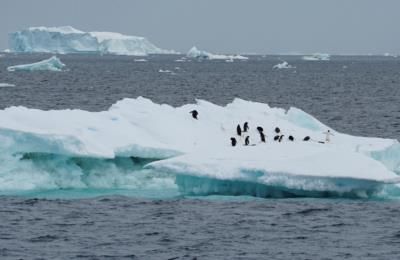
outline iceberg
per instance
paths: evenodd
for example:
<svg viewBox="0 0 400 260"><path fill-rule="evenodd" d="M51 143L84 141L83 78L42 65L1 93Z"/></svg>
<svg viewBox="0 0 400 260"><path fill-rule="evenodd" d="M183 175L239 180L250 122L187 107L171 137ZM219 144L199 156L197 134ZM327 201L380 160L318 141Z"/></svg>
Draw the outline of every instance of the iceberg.
<svg viewBox="0 0 400 260"><path fill-rule="evenodd" d="M7 70L11 72L18 71L58 71L56 72L62 71L62 70L65 66L56 56L52 56L51 58L38 62L30 64L18 65L8 67Z"/></svg>
<svg viewBox="0 0 400 260"><path fill-rule="evenodd" d="M127 55L144 56L150 54L171 54L175 53L174 51L164 50L157 47L143 37L123 35L124 34L109 32L84 32L76 29L70 26L64 26L60 27L31 27L27 29L15 32L9 35L9 43L12 52L26 52L30 53L34 52L55 53L63 54L72 53L97 53L104 54Z"/></svg>
<svg viewBox="0 0 400 260"><path fill-rule="evenodd" d="M321 53L313 53L315 54L304 56L302 58L303 60L310 61L328 61L330 60L330 56L329 54Z"/></svg>
<svg viewBox="0 0 400 260"><path fill-rule="evenodd" d="M231 62L234 60L246 60L249 58L244 56L238 55L228 55L214 54L201 50L198 49L194 46L188 51L187 56L189 58L193 58L201 60L225 60Z"/></svg>
<svg viewBox="0 0 400 260"><path fill-rule="evenodd" d="M91 112L76 109L44 111L22 107L10 107L0 111L0 191L18 189L43 189L99 187L106 188L125 188L154 179L151 185L175 185L182 195L249 195L261 197L294 197L299 196L322 197L328 196L347 197L366 197L375 196L387 185L394 185L399 182L400 166L400 145L397 140L351 136L330 129L334 135L330 143L322 143L325 139L323 132L330 128L298 108L283 109L270 107L266 104L236 99L224 107L199 99L196 104L189 104L179 107L153 103L151 100L140 97L135 99L124 99L112 105L107 111ZM246 134L250 137L250 146L243 146L243 137L236 136L236 126L248 121L250 128ZM273 141L275 126L279 126L285 136L294 135L294 142L284 138L281 143ZM266 144L261 141L256 127L261 125L267 138ZM192 109L199 111L198 120L193 119L189 113ZM238 145L233 148L230 143L230 137L237 137ZM309 136L311 141L303 141L304 136Z"/></svg>
<svg viewBox="0 0 400 260"><path fill-rule="evenodd" d="M284 61L281 63L277 64L272 67L275 69L288 69L297 68L293 66L288 63L289 62Z"/></svg>
<svg viewBox="0 0 400 260"><path fill-rule="evenodd" d="M0 88L11 87L15 87L15 84L5 83L0 83Z"/></svg>

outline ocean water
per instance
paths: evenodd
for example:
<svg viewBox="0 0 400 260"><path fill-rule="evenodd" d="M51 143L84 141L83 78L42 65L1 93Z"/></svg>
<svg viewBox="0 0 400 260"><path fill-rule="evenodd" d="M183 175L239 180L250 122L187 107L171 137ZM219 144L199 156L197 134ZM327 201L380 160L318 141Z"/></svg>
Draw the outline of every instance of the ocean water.
<svg viewBox="0 0 400 260"><path fill-rule="evenodd" d="M400 231L398 221L400 202L397 198L380 198L363 200L312 198L264 199L228 196L182 197L174 184L173 176L154 176L150 179L142 178L134 179L124 185L80 190L68 189L36 190L17 193L0 191L0 259L395 259L399 256ZM272 106L288 108L294 106L302 109L338 131L358 135L400 139L400 58L387 57L333 56L330 62L304 62L299 56L251 56L250 60L228 63L224 61L176 62L181 56L171 55L146 57L147 62L135 62L134 58L121 56L65 55L58 56L67 66L68 71L59 73L45 72L7 72L6 66L29 63L48 58L50 55L36 54L17 55L5 54L0 60L0 83L14 84L15 87L0 87L0 108L17 105L43 109L78 108L93 111L104 110L121 98L143 96L158 102L179 105L194 102L195 97L223 105L230 102L235 97L267 103ZM297 68L289 70L273 70L272 66L279 63L282 58ZM104 176L95 171L102 183L116 180L109 174Z"/></svg>

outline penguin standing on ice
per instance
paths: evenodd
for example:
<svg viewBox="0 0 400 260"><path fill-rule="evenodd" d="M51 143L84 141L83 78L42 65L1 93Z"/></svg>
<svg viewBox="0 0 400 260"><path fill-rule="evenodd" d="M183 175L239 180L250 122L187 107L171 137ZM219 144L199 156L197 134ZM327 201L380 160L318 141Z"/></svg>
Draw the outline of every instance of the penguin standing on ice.
<svg viewBox="0 0 400 260"><path fill-rule="evenodd" d="M305 136L307 137L304 137L303 141L309 141L310 140L310 136Z"/></svg>
<svg viewBox="0 0 400 260"><path fill-rule="evenodd" d="M197 120L198 118L198 111L197 110L193 110L189 112L191 113L193 118Z"/></svg>
<svg viewBox="0 0 400 260"><path fill-rule="evenodd" d="M285 135L281 135L279 138L279 142L281 142L284 136Z"/></svg>
<svg viewBox="0 0 400 260"><path fill-rule="evenodd" d="M243 128L243 132L248 132L249 129L248 122L245 122Z"/></svg>
<svg viewBox="0 0 400 260"><path fill-rule="evenodd" d="M279 141L280 135L276 135L274 138L274 141Z"/></svg>
<svg viewBox="0 0 400 260"><path fill-rule="evenodd" d="M239 136L241 136L242 132L242 128L241 130L240 124L238 124L236 129L238 137Z"/></svg>
<svg viewBox="0 0 400 260"><path fill-rule="evenodd" d="M275 128L275 133L278 134L281 132L280 128L278 127Z"/></svg>
<svg viewBox="0 0 400 260"><path fill-rule="evenodd" d="M230 138L232 147L236 146L237 143L236 138L232 137Z"/></svg>
<svg viewBox="0 0 400 260"><path fill-rule="evenodd" d="M266 137L264 133L263 132L259 132L260 134L261 142L265 142L264 143L266 142L266 138L264 137Z"/></svg>
<svg viewBox="0 0 400 260"><path fill-rule="evenodd" d="M266 137L264 133L263 132L263 128L259 126L258 125L257 129L260 135L261 141L262 142L266 143L264 142L266 142L265 136Z"/></svg>
<svg viewBox="0 0 400 260"><path fill-rule="evenodd" d="M293 141L292 142L294 141L294 137L291 135L288 137L289 141Z"/></svg>
<svg viewBox="0 0 400 260"><path fill-rule="evenodd" d="M249 136L246 136L245 141L245 146L248 146L250 143Z"/></svg>

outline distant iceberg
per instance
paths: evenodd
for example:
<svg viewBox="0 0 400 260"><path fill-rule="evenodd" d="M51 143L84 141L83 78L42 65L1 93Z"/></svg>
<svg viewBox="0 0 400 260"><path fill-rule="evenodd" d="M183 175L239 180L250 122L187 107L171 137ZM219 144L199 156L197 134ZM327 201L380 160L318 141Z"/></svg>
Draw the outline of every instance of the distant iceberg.
<svg viewBox="0 0 400 260"><path fill-rule="evenodd" d="M284 61L281 63L277 64L272 67L275 69L288 69L297 68L293 66L288 63L289 62Z"/></svg>
<svg viewBox="0 0 400 260"><path fill-rule="evenodd" d="M384 55L382 56L389 57L397 58L397 55L388 53L384 53Z"/></svg>
<svg viewBox="0 0 400 260"><path fill-rule="evenodd" d="M12 87L16 87L15 86L14 84L6 83L0 83L0 88Z"/></svg>
<svg viewBox="0 0 400 260"><path fill-rule="evenodd" d="M303 60L312 61L328 61L330 60L330 56L329 54L321 53L313 53L315 54L304 56L302 58Z"/></svg>
<svg viewBox="0 0 400 260"><path fill-rule="evenodd" d="M244 56L238 55L228 55L214 54L207 52L206 51L197 49L194 45L188 52L187 55L188 58L194 58L202 60L202 59L207 60L225 60L229 61L238 60L246 60L249 58Z"/></svg>
<svg viewBox="0 0 400 260"><path fill-rule="evenodd" d="M144 56L150 54L171 54L175 51L164 50L157 47L143 37L131 36L110 32L84 32L76 29L70 26L63 26L61 27L33 27L12 33L9 36L10 47L12 52L37 52L65 54L70 53L97 53L106 54L127 55Z"/></svg>
<svg viewBox="0 0 400 260"><path fill-rule="evenodd" d="M62 71L63 67L65 67L65 63L64 65L56 56L52 56L51 58L38 62L30 64L18 65L8 67L7 70L11 72L16 71Z"/></svg>

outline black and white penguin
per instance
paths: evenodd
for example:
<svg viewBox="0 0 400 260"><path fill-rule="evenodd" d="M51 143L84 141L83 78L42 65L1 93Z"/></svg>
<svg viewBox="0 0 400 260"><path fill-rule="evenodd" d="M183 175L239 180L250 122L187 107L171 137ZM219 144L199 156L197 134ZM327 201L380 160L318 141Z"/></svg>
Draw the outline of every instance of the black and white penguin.
<svg viewBox="0 0 400 260"><path fill-rule="evenodd" d="M241 124L238 124L236 129L238 137L239 136L241 136L242 132L240 125Z"/></svg>
<svg viewBox="0 0 400 260"><path fill-rule="evenodd" d="M243 132L248 132L249 129L248 122L245 122L243 126Z"/></svg>
<svg viewBox="0 0 400 260"><path fill-rule="evenodd" d="M259 126L257 126L257 131L261 133L262 131L263 133L263 128Z"/></svg>
<svg viewBox="0 0 400 260"><path fill-rule="evenodd" d="M291 135L288 137L289 141L294 141L294 137Z"/></svg>
<svg viewBox="0 0 400 260"><path fill-rule="evenodd" d="M193 118L197 120L198 118L197 119L198 113L198 111L197 110L193 110L189 112L191 113Z"/></svg>
<svg viewBox="0 0 400 260"><path fill-rule="evenodd" d="M245 141L245 146L248 146L250 143L249 136L246 136Z"/></svg>
<svg viewBox="0 0 400 260"><path fill-rule="evenodd" d="M276 127L275 129L275 133L279 134L281 131L279 127Z"/></svg>
<svg viewBox="0 0 400 260"><path fill-rule="evenodd" d="M276 135L274 138L274 141L278 141L280 137L280 135Z"/></svg>
<svg viewBox="0 0 400 260"><path fill-rule="evenodd" d="M304 137L303 141L309 141L310 140L310 136L305 136L307 137Z"/></svg>
<svg viewBox="0 0 400 260"><path fill-rule="evenodd" d="M279 142L281 142L284 136L285 135L281 135L279 138Z"/></svg>
<svg viewBox="0 0 400 260"><path fill-rule="evenodd" d="M232 147L236 146L237 143L236 138L232 137L230 138Z"/></svg>
<svg viewBox="0 0 400 260"><path fill-rule="evenodd" d="M266 137L264 133L262 131L258 132L260 133L261 142L265 142L264 143L266 142L266 138L264 137Z"/></svg>

